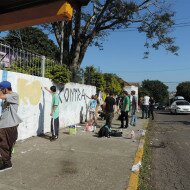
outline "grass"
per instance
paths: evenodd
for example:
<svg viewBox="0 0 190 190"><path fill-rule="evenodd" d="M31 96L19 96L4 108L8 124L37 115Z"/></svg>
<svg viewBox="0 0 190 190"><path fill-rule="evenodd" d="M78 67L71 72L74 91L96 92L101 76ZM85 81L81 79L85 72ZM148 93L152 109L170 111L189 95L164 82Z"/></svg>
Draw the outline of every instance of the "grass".
<svg viewBox="0 0 190 190"><path fill-rule="evenodd" d="M152 122L151 121L148 125L146 135L145 137L144 152L142 160L142 167L140 171L139 180L138 189L141 190L150 190L150 173L151 157L151 149L149 145L150 145L150 131L152 126Z"/></svg>

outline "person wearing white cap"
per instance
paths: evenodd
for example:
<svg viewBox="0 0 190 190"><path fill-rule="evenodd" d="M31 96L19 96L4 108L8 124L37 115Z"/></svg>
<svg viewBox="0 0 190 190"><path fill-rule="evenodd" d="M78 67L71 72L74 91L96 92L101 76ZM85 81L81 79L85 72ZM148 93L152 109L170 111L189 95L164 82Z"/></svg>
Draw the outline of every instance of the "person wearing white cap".
<svg viewBox="0 0 190 190"><path fill-rule="evenodd" d="M2 114L0 118L0 172L7 170L12 168L12 164L11 159L12 149L17 139L18 135L17 128L18 126L22 121L18 115L17 114L18 107L19 103L19 97L17 93L12 91L11 83L7 81L4 81L0 83L0 99L2 99L3 100L2 105Z"/></svg>

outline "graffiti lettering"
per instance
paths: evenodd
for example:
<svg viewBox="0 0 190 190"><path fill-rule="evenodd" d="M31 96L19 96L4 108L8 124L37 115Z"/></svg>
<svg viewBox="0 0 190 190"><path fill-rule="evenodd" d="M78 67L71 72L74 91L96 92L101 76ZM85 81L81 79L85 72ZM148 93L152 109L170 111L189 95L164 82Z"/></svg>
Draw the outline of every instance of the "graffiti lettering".
<svg viewBox="0 0 190 190"><path fill-rule="evenodd" d="M63 94L64 98L65 101L68 102L75 102L85 100L85 91L84 89L80 90L79 88L72 88L74 89L69 88L65 88L63 92L60 94Z"/></svg>
<svg viewBox="0 0 190 190"><path fill-rule="evenodd" d="M66 102L68 102L69 98L69 89L67 87L64 91L64 97Z"/></svg>

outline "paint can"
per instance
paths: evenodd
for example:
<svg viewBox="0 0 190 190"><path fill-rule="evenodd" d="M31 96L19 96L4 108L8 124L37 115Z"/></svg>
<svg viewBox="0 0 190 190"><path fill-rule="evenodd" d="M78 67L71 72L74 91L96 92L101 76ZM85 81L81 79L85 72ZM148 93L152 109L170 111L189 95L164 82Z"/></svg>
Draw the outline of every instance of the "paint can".
<svg viewBox="0 0 190 190"><path fill-rule="evenodd" d="M76 135L77 132L76 125L72 125L70 126L69 127L69 134L72 135Z"/></svg>

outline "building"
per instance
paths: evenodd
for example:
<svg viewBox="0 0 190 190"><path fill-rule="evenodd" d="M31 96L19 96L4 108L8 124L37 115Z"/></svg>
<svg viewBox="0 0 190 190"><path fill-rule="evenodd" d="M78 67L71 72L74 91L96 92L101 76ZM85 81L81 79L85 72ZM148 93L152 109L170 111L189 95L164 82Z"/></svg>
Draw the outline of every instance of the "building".
<svg viewBox="0 0 190 190"><path fill-rule="evenodd" d="M138 89L140 86L140 84L138 83L128 83L127 81L127 85L124 87L124 91L125 89L130 95L131 91L135 91L135 93L138 99ZM125 84L126 84L126 83L125 82Z"/></svg>

